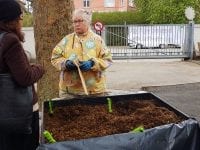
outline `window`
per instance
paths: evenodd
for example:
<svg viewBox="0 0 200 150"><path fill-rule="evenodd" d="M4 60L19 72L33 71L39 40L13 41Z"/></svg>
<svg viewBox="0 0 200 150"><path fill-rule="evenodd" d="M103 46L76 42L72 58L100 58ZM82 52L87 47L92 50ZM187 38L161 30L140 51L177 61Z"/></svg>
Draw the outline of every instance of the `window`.
<svg viewBox="0 0 200 150"><path fill-rule="evenodd" d="M120 3L121 3L121 7L125 6L124 1L125 0L121 0Z"/></svg>
<svg viewBox="0 0 200 150"><path fill-rule="evenodd" d="M90 0L83 0L83 6L86 7L90 7Z"/></svg>
<svg viewBox="0 0 200 150"><path fill-rule="evenodd" d="M104 7L115 7L115 0L104 0Z"/></svg>

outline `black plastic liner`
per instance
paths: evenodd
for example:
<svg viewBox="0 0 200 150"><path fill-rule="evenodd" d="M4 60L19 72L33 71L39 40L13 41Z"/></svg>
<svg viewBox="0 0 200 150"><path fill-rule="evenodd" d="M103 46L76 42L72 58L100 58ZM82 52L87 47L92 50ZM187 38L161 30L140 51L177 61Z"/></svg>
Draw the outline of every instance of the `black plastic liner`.
<svg viewBox="0 0 200 150"><path fill-rule="evenodd" d="M189 119L177 124L171 124L160 126L150 129L148 129L141 133L130 133L116 134L108 136L80 140L74 141L69 141L59 142L52 144L43 144L38 147L37 150L200 150L200 134L199 125L197 121L193 119Z"/></svg>
<svg viewBox="0 0 200 150"><path fill-rule="evenodd" d="M93 105L105 103L107 102L106 98L109 97L114 101L127 100L150 100L154 99L163 106L176 113L176 114L185 118L185 121L178 124L170 124L159 126L154 128L148 129L141 133L129 133L115 134L101 137L85 139L72 141L67 141L59 142L52 144L45 144L43 139L41 139L41 143L44 143L39 146L37 150L200 150L200 130L198 122L194 119L190 119L187 115L168 104L164 101L158 97L151 93L139 93L135 94L117 95L113 96L99 97L83 99L79 99L63 100L53 101L53 107L60 106L79 104L84 104ZM48 102L44 102L42 109L48 109ZM42 127L41 132L43 132L43 115L42 118Z"/></svg>

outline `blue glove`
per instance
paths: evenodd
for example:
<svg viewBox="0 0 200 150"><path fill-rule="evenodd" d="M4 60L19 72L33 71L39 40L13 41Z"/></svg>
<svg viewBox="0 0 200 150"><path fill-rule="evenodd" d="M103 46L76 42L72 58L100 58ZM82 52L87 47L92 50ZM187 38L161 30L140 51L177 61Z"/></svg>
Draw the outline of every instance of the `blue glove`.
<svg viewBox="0 0 200 150"><path fill-rule="evenodd" d="M90 60L86 61L84 61L80 62L80 68L82 71L86 71L90 70L93 66L94 65L94 61Z"/></svg>
<svg viewBox="0 0 200 150"><path fill-rule="evenodd" d="M67 60L65 64L66 68L70 71L75 70L77 69L76 65L72 62L74 61L68 60Z"/></svg>

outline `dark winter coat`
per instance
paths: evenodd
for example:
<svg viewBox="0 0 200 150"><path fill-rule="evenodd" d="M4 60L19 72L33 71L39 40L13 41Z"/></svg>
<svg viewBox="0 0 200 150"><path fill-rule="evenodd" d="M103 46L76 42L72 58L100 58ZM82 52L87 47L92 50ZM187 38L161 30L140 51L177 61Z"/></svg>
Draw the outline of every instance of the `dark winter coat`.
<svg viewBox="0 0 200 150"><path fill-rule="evenodd" d="M1 49L0 54L0 73L10 73L19 85L24 86L28 86L32 85L33 86L33 103L34 105L37 101L37 97L34 86L33 85L35 83L41 78L44 73L44 70L42 66L38 65L30 64L28 60L22 45L19 39L16 34L12 33L13 32L8 32L4 30L0 27L0 33L5 32L7 32L3 37L1 40L0 45Z"/></svg>

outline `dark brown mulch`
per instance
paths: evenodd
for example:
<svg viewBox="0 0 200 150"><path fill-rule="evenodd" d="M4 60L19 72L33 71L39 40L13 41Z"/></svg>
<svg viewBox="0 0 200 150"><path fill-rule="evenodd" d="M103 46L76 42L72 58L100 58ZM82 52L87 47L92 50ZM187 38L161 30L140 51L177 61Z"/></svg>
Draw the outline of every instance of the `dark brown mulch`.
<svg viewBox="0 0 200 150"><path fill-rule="evenodd" d="M120 133L124 133L129 132L135 128L142 125L146 129L152 128L154 127L171 123L176 123L180 122L185 119L179 116L178 116L173 112L167 109L166 107L160 106L153 100L136 100L132 101L128 101L113 103L113 112L111 113L108 112L107 105L81 105L79 104L71 106L55 107L53 116L48 115L48 110L44 110L44 129L51 132L56 141L60 141L75 140L102 136Z"/></svg>

